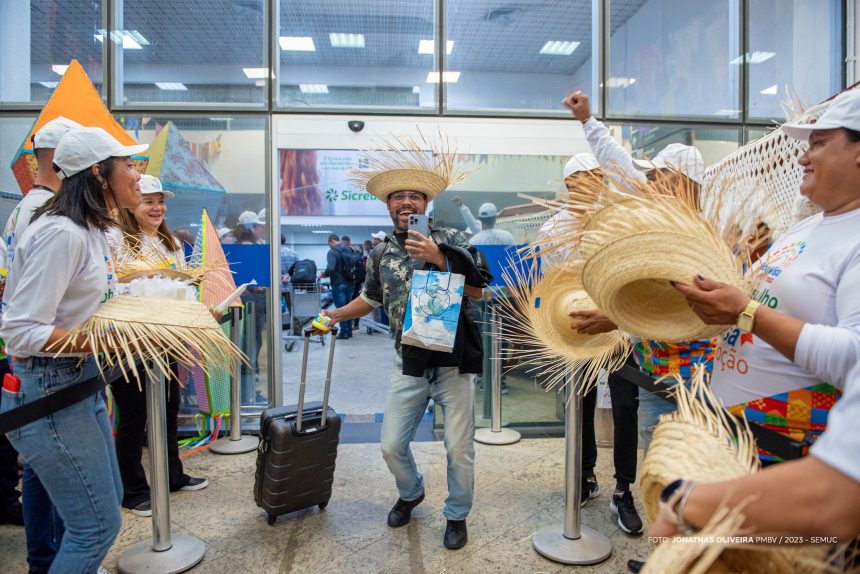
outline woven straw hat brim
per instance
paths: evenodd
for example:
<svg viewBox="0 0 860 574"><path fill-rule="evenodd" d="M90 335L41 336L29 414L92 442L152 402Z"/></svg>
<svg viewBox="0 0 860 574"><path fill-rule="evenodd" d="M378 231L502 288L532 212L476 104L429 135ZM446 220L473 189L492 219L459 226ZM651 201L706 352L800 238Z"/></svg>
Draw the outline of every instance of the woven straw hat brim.
<svg viewBox="0 0 860 574"><path fill-rule="evenodd" d="M220 329L219 324L203 304L195 301L176 300L163 298L147 297L118 296L99 306L93 314L93 317L115 321L132 322L141 324L171 326L198 329Z"/></svg>
<svg viewBox="0 0 860 574"><path fill-rule="evenodd" d="M390 194L400 191L416 191L425 194L427 201L433 200L447 188L447 182L443 177L431 171L419 169L393 169L376 175L367 182L366 188L369 193L381 200L386 201Z"/></svg>
<svg viewBox="0 0 860 574"><path fill-rule="evenodd" d="M677 201L674 197L648 197L647 201L642 198L625 199L608 204L592 215L583 225L580 249L583 259L587 260L602 247L614 239L618 239L629 233L629 227L635 223L641 226L641 231L660 230L676 230L678 223L668 218L672 215L671 204ZM705 221L688 218L681 232L694 237L707 237L712 234ZM626 222L625 227L617 224L621 221Z"/></svg>
<svg viewBox="0 0 860 574"><path fill-rule="evenodd" d="M533 303L528 312L535 334L545 346L570 359L583 359L605 353L623 342L623 335L618 331L596 335L581 334L572 328L573 319L567 315L573 311L592 310L598 307L583 289L579 271L569 267L557 267L547 270L533 291Z"/></svg>
<svg viewBox="0 0 860 574"><path fill-rule="evenodd" d="M623 331L648 339L674 341L696 340L716 337L729 326L707 325L694 313L681 293L669 284L669 280L688 284L696 274L733 285L741 283L729 248L682 233L663 231L647 231L633 234L611 241L598 250L585 264L582 274L583 284L587 292L608 317Z"/></svg>
<svg viewBox="0 0 860 574"><path fill-rule="evenodd" d="M640 493L646 515L651 523L656 519L659 505L659 495L666 486L680 477L698 482L714 482L732 479L750 474L750 468L744 464L726 441L716 437L702 426L675 420L664 420L655 428L642 469Z"/></svg>
<svg viewBox="0 0 860 574"><path fill-rule="evenodd" d="M187 273L173 269L156 269L150 269L133 271L122 275L118 274L118 281L121 283L128 283L135 279L158 276L185 281L192 281L196 278Z"/></svg>

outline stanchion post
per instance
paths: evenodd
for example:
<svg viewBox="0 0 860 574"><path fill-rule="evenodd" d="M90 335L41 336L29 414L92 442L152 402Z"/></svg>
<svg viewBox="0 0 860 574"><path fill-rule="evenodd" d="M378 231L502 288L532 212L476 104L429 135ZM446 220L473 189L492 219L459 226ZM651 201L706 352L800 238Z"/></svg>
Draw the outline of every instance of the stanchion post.
<svg viewBox="0 0 860 574"><path fill-rule="evenodd" d="M502 428L501 371L502 367L501 358L501 341L499 333L498 317L495 304L490 304L488 314L489 318L491 341L490 349L484 351L490 353L490 372L484 375L486 394L487 388L486 381L488 377L491 381L492 407L491 427L479 429L475 432L475 441L485 444L496 445L504 445L516 443L522 438L518 431L508 428Z"/></svg>
<svg viewBox="0 0 860 574"><path fill-rule="evenodd" d="M150 465L150 489L152 513L152 540L139 542L128 549L120 558L118 564L119 570L125 574L139 574L156 572L168 574L183 572L191 568L202 560L205 554L205 544L195 537L184 535L172 536L170 525L168 463L167 450L165 383L165 374L160 371L154 375L148 375L146 383L146 398L149 426L148 441ZM150 371L154 370L154 366L150 365Z"/></svg>
<svg viewBox="0 0 860 574"><path fill-rule="evenodd" d="M210 446L210 451L217 454L240 454L255 450L259 444L259 440L252 436L241 436L241 358L235 357L233 365L230 384L230 431L229 436L214 441ZM236 306L230 308L231 318L230 330L232 343L239 349L241 340L241 317L242 309Z"/></svg>
<svg viewBox="0 0 860 574"><path fill-rule="evenodd" d="M568 380L566 387L565 430L565 508L563 525L545 527L536 532L533 538L533 546L538 553L551 560L565 564L584 565L602 562L610 556L612 548L608 537L591 528L582 525L580 512L581 478L582 399L572 393L573 380Z"/></svg>

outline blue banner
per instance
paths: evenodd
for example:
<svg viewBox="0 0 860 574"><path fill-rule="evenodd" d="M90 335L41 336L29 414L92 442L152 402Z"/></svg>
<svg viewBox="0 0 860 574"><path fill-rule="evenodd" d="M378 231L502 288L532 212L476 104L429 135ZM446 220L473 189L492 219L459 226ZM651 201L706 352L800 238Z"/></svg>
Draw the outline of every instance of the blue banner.
<svg viewBox="0 0 860 574"><path fill-rule="evenodd" d="M222 248L229 263L236 284L240 285L255 279L259 287L270 287L270 246L258 244L222 244Z"/></svg>
<svg viewBox="0 0 860 574"><path fill-rule="evenodd" d="M517 277L528 277L534 263L533 259L521 260L517 252L523 245L504 246L492 245L477 245L476 248L483 254L487 261L494 279L490 285L494 287L510 287L515 286L507 283L504 276L505 271L510 278Z"/></svg>

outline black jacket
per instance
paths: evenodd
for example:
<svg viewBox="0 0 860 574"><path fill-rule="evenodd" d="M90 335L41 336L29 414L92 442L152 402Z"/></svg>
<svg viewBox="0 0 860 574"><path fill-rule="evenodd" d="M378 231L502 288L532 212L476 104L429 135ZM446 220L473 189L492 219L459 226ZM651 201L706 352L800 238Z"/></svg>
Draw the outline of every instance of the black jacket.
<svg viewBox="0 0 860 574"><path fill-rule="evenodd" d="M401 348L403 361L403 375L422 377L426 368L457 366L460 373L482 374L483 370L483 350L481 332L477 325L475 314L470 297L463 296L454 347L451 353L444 353L404 344ZM465 275L467 285L484 288L493 280L482 254L473 247L465 249L439 242L439 246L446 256L450 272Z"/></svg>

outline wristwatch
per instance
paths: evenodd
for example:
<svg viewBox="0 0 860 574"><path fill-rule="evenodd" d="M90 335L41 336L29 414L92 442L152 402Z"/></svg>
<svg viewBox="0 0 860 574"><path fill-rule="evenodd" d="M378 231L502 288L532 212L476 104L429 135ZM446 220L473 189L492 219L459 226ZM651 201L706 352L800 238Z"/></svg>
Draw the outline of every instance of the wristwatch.
<svg viewBox="0 0 860 574"><path fill-rule="evenodd" d="M757 309L760 305L759 301L751 300L738 317L736 321L736 326L740 329L747 332L752 332L754 327L754 315Z"/></svg>

